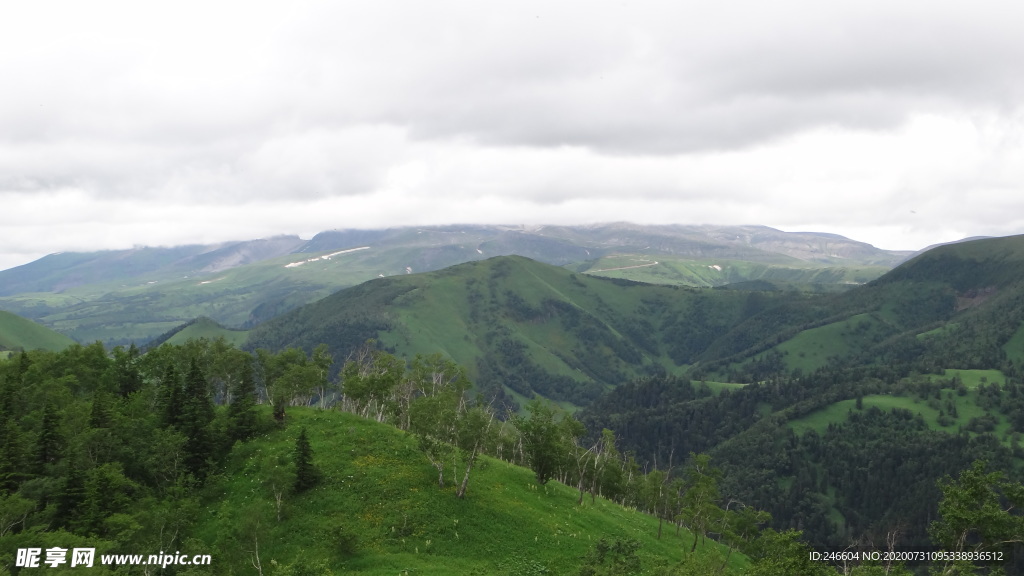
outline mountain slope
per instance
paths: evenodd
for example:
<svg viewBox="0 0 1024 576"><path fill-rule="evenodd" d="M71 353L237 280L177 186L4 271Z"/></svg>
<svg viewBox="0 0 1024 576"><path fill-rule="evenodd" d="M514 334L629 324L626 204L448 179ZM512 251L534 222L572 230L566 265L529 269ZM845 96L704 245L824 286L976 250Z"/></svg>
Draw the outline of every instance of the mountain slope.
<svg viewBox="0 0 1024 576"><path fill-rule="evenodd" d="M690 533L667 528L659 540L657 519L599 498L577 504L578 492L556 482L537 487L532 471L484 456L472 476L465 500L454 497L454 487L438 489L437 473L418 449L414 438L388 426L340 412L289 408L289 426L235 448L224 471L206 491L205 508L213 513L200 515L195 539L226 556L216 559L221 566L251 567L256 540L262 566L326 564L333 573L398 574L577 574L583 558L599 538L638 540L638 554L645 569L674 565L689 554ZM284 491L280 517L276 515L273 480L286 481L299 427L307 428L315 463L324 478L320 485L304 495ZM725 548L710 539L697 552L727 555ZM736 573L747 559L733 553L725 573Z"/></svg>
<svg viewBox="0 0 1024 576"><path fill-rule="evenodd" d="M798 304L786 303L748 318L707 348L688 377L646 380L619 386L580 413L590 429L613 428L625 446L644 458L663 461L674 451L710 451L726 470L729 495L772 512L778 527L803 527L811 541L836 544L858 538L878 542L897 529L907 546L927 541L927 526L935 516L936 481L980 458L1013 477L1024 472L1024 393L1021 367L1024 354L1024 237L986 239L940 247L914 258L871 284ZM712 382L717 379L746 384L726 387Z"/></svg>
<svg viewBox="0 0 1024 576"><path fill-rule="evenodd" d="M75 343L73 339L29 320L8 312L0 311L0 351L41 349L55 351L63 349Z"/></svg>
<svg viewBox="0 0 1024 576"><path fill-rule="evenodd" d="M535 393L582 406L597 397L604 389L642 375L674 371L694 361L716 337L764 308L807 297L794 293L749 293L738 291L713 291L639 284L574 274L567 270L515 256L462 264L437 272L376 280L344 290L252 329L248 346L277 349L292 345L308 349L327 342L336 358L343 358L370 337L406 356L439 352L469 368L472 378L484 386L522 399Z"/></svg>
<svg viewBox="0 0 1024 576"><path fill-rule="evenodd" d="M102 340L108 344L142 343L201 315L227 326L245 328L349 286L375 278L442 269L463 262L480 260L499 255L518 255L588 274L662 284L710 286L757 280L829 290L861 284L881 275L905 256L833 235L783 232L764 227L644 226L623 223L573 227L447 226L322 232L309 241L288 237L210 245L53 255L0 273L0 306L84 341Z"/></svg>

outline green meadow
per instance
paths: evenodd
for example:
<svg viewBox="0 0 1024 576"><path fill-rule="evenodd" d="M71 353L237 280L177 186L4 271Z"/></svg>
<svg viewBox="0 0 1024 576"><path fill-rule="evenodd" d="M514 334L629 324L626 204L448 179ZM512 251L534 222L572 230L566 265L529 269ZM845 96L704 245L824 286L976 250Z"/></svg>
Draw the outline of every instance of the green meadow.
<svg viewBox="0 0 1024 576"><path fill-rule="evenodd" d="M254 561L268 570L271 566L324 567L334 573L445 575L573 574L598 539L634 539L640 542L638 553L646 574L659 567L673 566L688 558L692 534L666 522L658 539L658 519L589 494L578 504L579 491L554 481L538 486L532 471L485 456L472 474L466 499L456 499L452 482L439 489L436 471L417 448L415 438L389 426L341 412L289 408L287 429L276 430L245 444L236 444L223 473L214 477L205 490L207 512L197 527L195 548L216 545L216 550L235 551L213 561L224 566L237 567L237 573L255 573ZM322 482L311 491L297 495L290 492L292 452L301 427L306 427ZM710 540L695 553L724 560L728 551ZM748 561L735 552L729 559L726 573L738 572Z"/></svg>

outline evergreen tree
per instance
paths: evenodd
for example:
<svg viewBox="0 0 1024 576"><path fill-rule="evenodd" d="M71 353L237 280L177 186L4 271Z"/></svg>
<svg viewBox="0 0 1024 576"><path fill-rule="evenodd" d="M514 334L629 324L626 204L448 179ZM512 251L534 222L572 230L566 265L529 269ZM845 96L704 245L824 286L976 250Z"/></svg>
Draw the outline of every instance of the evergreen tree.
<svg viewBox="0 0 1024 576"><path fill-rule="evenodd" d="M182 396L181 387L174 365L169 362L165 368L158 400L158 409L160 413L161 422L164 427L176 426L180 423L181 417L181 400Z"/></svg>
<svg viewBox="0 0 1024 576"><path fill-rule="evenodd" d="M139 354L137 349L133 343L128 350L118 347L114 349L112 365L109 370L113 388L121 397L125 398L142 388L142 377L136 362Z"/></svg>
<svg viewBox="0 0 1024 576"><path fill-rule="evenodd" d="M229 433L232 441L240 441L248 439L255 434L257 427L257 414L255 408L257 391L251 362L242 366L240 376L233 386L230 394L231 400L228 409L228 416L230 429Z"/></svg>
<svg viewBox="0 0 1024 576"><path fill-rule="evenodd" d="M55 409L51 404L47 404L43 412L40 432L36 441L34 454L35 458L35 472L41 475L45 473L47 467L55 463L59 457L61 438L58 430L59 418Z"/></svg>
<svg viewBox="0 0 1024 576"><path fill-rule="evenodd" d="M187 470L197 478L203 478L207 460L214 456L214 442L210 424L214 417L214 408L209 394L207 381L196 361L193 358L185 383L180 405L180 423L177 428L186 437L185 454L185 463Z"/></svg>
<svg viewBox="0 0 1024 576"><path fill-rule="evenodd" d="M89 427L94 429L109 428L111 424L111 411L110 400L106 393L102 391L98 391L94 394L89 421Z"/></svg>
<svg viewBox="0 0 1024 576"><path fill-rule="evenodd" d="M80 458L74 453L70 453L65 460L66 465L61 487L56 500L56 520L59 526L68 527L72 525L78 514L81 505L85 498L86 474Z"/></svg>
<svg viewBox="0 0 1024 576"><path fill-rule="evenodd" d="M297 439L295 449L295 461L296 471L294 489L295 493L301 493L315 486L318 480L318 473L313 463L312 449L310 445L305 427L303 426Z"/></svg>
<svg viewBox="0 0 1024 576"><path fill-rule="evenodd" d="M22 459L20 430L11 415L5 414L0 424L0 495L15 492L23 477Z"/></svg>

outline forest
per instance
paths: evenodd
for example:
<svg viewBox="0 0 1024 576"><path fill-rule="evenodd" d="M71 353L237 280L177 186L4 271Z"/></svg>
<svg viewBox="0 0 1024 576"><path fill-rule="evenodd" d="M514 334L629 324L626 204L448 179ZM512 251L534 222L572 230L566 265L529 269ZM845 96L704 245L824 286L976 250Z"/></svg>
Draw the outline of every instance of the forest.
<svg viewBox="0 0 1024 576"><path fill-rule="evenodd" d="M577 507L600 498L657 518L657 535L689 533L681 550L694 560L709 540L721 546L718 560L659 566L667 574L711 574L726 569L752 574L835 573L826 563L808 561L808 553L826 541L807 543L803 533L830 534L832 545L903 521L912 542L930 541L943 550L1000 552L1008 573L1019 570L1024 488L1005 474L1013 451L985 435L929 436L925 424L906 413L857 406L847 422L817 434L745 433L719 445L729 434L728 421L754 416L766 401L798 413L812 411L799 384L767 383L715 394L708 385L656 377L625 386L602 401L623 411L665 408L664 418L648 418L646 430L636 430L636 419L599 424L601 401L579 418L537 398L519 413L500 412L474 389L463 368L439 355L399 358L368 341L337 367L327 348L243 351L220 340L201 339L149 349L75 345L59 352L25 351L0 362L0 562L15 574L19 548L89 546L115 553L195 547L197 542L220 558L239 555L203 539L201 517L216 501L208 488L223 485L227 461L255 439L289 427L296 411L346 412L357 418L391 425L415 443L418 461L432 468L437 490L472 506L474 481L482 464L494 458L531 469L536 487L560 483L576 492ZM324 479L304 427L297 434L291 456L279 463L288 473L263 470L280 521L285 498L300 498ZM620 538L596 542L588 555L572 562L578 574L644 574L634 541ZM299 562L280 566L190 567L177 573L298 573L371 552L358 547L359 534L341 534L344 545L321 564ZM1016 419L1021 411L1021 385L985 386L978 394ZM843 488L844 533L827 532L828 511L815 494L829 493L834 486ZM946 559L925 563L944 574L996 573L993 565ZM921 384L907 391L944 406L943 384ZM663 439L651 459L637 459L642 439ZM928 471L939 467L963 472L928 485ZM795 476L793 485L781 487L755 473ZM867 384L835 394L864 396L872 392ZM830 378L824 373L808 378L807 389ZM891 532L875 534L872 544L879 549ZM873 574L884 567L864 565L856 573ZM920 563L903 568L885 567L886 573L922 568ZM737 569L732 557L748 559ZM129 574L135 566L112 567ZM865 383L883 375L864 374Z"/></svg>

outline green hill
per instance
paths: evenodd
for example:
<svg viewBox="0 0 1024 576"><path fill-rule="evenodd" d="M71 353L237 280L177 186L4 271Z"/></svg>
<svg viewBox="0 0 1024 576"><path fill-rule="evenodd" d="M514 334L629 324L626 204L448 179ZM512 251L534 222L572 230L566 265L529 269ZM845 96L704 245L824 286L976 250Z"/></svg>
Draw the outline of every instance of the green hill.
<svg viewBox="0 0 1024 576"><path fill-rule="evenodd" d="M216 548L227 555L214 559L219 566L234 566L242 573L256 573L252 567L256 547L263 570L290 565L310 567L322 562L332 573L449 575L456 574L576 574L587 552L602 538L640 541L638 555L647 574L658 566L674 565L689 555L690 533L669 526L659 540L657 519L599 498L577 505L578 492L556 482L538 487L532 471L487 457L472 477L465 500L454 497L454 488L438 489L436 472L419 451L413 438L391 427L345 413L290 408L288 427L234 448L224 471L205 489L204 513L194 531L197 548ZM295 440L300 427L306 427L322 482L310 492L296 496L284 489L279 516L274 484L287 485ZM728 554L725 548L710 540L697 554L720 554L719 563ZM747 562L741 555L731 555L728 572L735 572Z"/></svg>
<svg viewBox="0 0 1024 576"><path fill-rule="evenodd" d="M208 317L200 317L194 320L184 324L149 342L147 348L154 348L163 344L181 345L192 339L200 339L215 340L221 337L228 343L234 346L241 346L246 340L249 332L241 330L233 330L222 326Z"/></svg>
<svg viewBox="0 0 1024 576"><path fill-rule="evenodd" d="M726 470L733 496L770 511L780 526L801 525L813 541L839 543L858 538L880 540L897 528L907 544L927 541L926 529L935 512L936 481L944 475L981 457L1012 476L1024 472L1024 254L1024 237L979 240L936 248L911 260L870 284L842 293L783 303L744 320L709 346L685 379L658 378L621 385L579 414L590 429L610 428L619 433L625 447L649 458L664 460L672 450L710 451ZM747 384L715 395L704 379Z"/></svg>
<svg viewBox="0 0 1024 576"><path fill-rule="evenodd" d="M99 340L111 345L143 343L197 317L206 316L225 326L247 328L342 289L376 278L424 272L502 255L519 255L586 274L670 285L709 286L763 280L815 291L842 289L877 278L908 254L877 249L869 245L830 234L789 233L758 226L641 226L621 223L572 227L446 226L322 232L307 242L292 236L213 245L57 254L0 273L0 306L85 342Z"/></svg>
<svg viewBox="0 0 1024 576"><path fill-rule="evenodd" d="M0 311L0 352L21 349L29 350L36 349L42 349L54 351L63 349L75 343L71 338L24 318L8 312Z"/></svg>
<svg viewBox="0 0 1024 576"><path fill-rule="evenodd" d="M369 338L402 355L441 353L468 368L472 380L487 390L522 400L536 393L558 401L584 406L610 387L643 375L675 372L695 361L715 339L760 310L807 297L794 293L750 293L730 290L714 291L651 285L588 276L519 257L499 257L423 274L374 280L342 291L252 329L247 346L275 350L293 346L310 350L320 343L327 343L336 358L343 358Z"/></svg>

